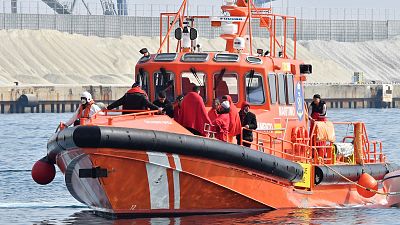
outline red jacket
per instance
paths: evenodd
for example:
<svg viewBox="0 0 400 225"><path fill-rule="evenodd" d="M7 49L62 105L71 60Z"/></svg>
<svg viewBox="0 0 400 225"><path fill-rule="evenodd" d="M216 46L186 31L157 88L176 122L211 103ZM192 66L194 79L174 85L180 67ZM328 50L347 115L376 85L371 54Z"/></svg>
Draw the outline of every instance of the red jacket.
<svg viewBox="0 0 400 225"><path fill-rule="evenodd" d="M230 121L229 114L227 113L223 113L225 114L218 114L218 116L213 122L213 131L215 131L216 132L215 137L220 140L223 141L227 142L228 138L228 132Z"/></svg>
<svg viewBox="0 0 400 225"><path fill-rule="evenodd" d="M178 121L182 126L194 129L201 133L205 137L204 124L206 123L211 124L210 120L207 113L203 100L201 96L195 92L189 92L184 98L181 104L181 110L179 118L178 116Z"/></svg>
<svg viewBox="0 0 400 225"><path fill-rule="evenodd" d="M231 136L235 136L241 133L241 122L238 109L237 109L232 100L231 96L227 95L227 98L230 104L230 109L229 116L230 120L229 127L229 135Z"/></svg>
<svg viewBox="0 0 400 225"><path fill-rule="evenodd" d="M208 111L208 116L209 118L212 122L218 117L217 110L216 110L212 108Z"/></svg>

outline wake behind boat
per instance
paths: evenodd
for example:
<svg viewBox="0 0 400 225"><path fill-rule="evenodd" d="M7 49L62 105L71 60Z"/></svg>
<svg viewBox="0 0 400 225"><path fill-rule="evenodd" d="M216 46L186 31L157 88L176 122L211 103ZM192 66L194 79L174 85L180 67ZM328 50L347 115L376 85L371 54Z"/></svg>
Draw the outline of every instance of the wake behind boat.
<svg viewBox="0 0 400 225"><path fill-rule="evenodd" d="M257 115L258 130L249 130L243 127L241 132L252 132L254 138L252 142L244 140L250 147L213 139L209 129L203 130L207 137L194 135L173 119L165 115L158 115L156 111L142 111L119 115L120 110L104 110L104 115L98 114L72 128L61 127L49 140L47 156L36 163L32 170L32 176L38 183L48 184L54 176L54 164L63 172L67 188L74 198L99 212L114 217L154 215L246 212L288 208L376 206L396 205L395 193L388 187L382 188L381 182L387 174L398 170L397 165L389 164L383 152L381 142L369 140L364 122L342 122L316 121L309 133L307 109L304 99L303 85L312 69L310 65L296 59L296 17L273 14L271 8L256 8L251 0L226 1L221 8L225 16L210 19L212 26L222 28L221 37L226 40L225 52L202 52L197 40L195 21L209 17L186 15L187 4L184 0L178 12L161 14L161 18L166 17L168 30L164 38L162 25L160 29L160 47L158 53L143 56L136 66L136 79L153 100L160 90L166 91L166 97L173 101L177 95L186 94L195 86L200 86L200 94L208 108L212 100L227 95L231 96L234 104L239 105L246 101L251 105L252 112ZM252 25L256 20L269 34L269 50L258 49L257 54L253 54L252 35ZM335 128L342 126L349 131L342 140L336 142ZM170 34L175 27L176 52L170 52ZM293 29L293 49L288 50L287 31ZM282 42L276 35L279 22L283 25ZM393 187L399 183L393 178L388 185Z"/></svg>

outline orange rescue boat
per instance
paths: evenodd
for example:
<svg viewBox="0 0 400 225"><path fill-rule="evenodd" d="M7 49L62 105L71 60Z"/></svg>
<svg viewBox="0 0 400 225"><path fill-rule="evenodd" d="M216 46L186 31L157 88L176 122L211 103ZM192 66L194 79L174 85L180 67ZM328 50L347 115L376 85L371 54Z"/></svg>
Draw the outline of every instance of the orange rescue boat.
<svg viewBox="0 0 400 225"><path fill-rule="evenodd" d="M188 93L194 85L200 86L202 96L207 107L211 106L212 100L230 94L234 103L239 106L245 101L249 102L252 112L257 115L258 129L252 130L254 138L250 147L224 142L208 137L194 135L174 120L165 115L158 115L156 111L144 111L121 115L121 110L104 110L104 115L97 114L73 128L61 128L48 140L48 154L33 167L32 174L40 174L40 184L50 183L54 175L54 163L65 176L66 186L73 197L104 215L114 217L155 215L245 212L287 208L377 206L388 206L387 197L394 194L383 189L380 182L387 173L397 171L398 167L387 162L382 150L382 142L369 140L364 122L341 122L317 121L309 134L307 106L304 100L303 84L312 70L312 66L296 59L296 17L273 14L271 8L256 8L252 0L227 1L221 8L225 16L210 18L206 16L186 16L187 1L184 0L177 13L162 13L160 17L160 48L156 54L144 55L136 65L136 80L154 101L159 90L166 90L168 99L172 101L179 95ZM212 27L222 27L221 37L226 40L226 49L222 52L203 52L197 41L195 22L203 19L210 20ZM268 32L269 42L269 51L258 50L253 54L252 31L255 21ZM334 128L341 125L352 131L337 143ZM170 34L175 27L176 52L170 52ZM288 52L288 29L294 44ZM282 27L282 38L276 38L278 27ZM166 35L162 26L166 21L167 27Z"/></svg>

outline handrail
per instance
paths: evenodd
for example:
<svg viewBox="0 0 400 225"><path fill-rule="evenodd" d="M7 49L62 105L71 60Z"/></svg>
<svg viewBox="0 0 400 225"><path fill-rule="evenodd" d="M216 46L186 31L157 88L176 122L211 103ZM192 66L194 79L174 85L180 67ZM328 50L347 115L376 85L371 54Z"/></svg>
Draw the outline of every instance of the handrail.
<svg viewBox="0 0 400 225"><path fill-rule="evenodd" d="M314 128L310 136L311 137L296 138L294 142L275 136L272 132L268 132L257 130L251 130L246 128L242 128L242 135L244 130L248 130L253 133L254 141L252 142L241 139L241 143L247 143L255 146L257 150L283 158L291 160L309 163L318 164L354 163L354 161L346 157L342 158L336 155L333 145L333 142L325 141L318 141ZM363 159L364 163L368 163L385 162L385 156L382 151L382 141L369 141L366 131L365 124L361 122L363 124L362 137ZM331 122L334 124L348 124L353 125L360 122ZM349 138L354 138L354 136L345 136L342 142Z"/></svg>
<svg viewBox="0 0 400 225"><path fill-rule="evenodd" d="M118 119L128 117L133 117L134 121L138 116L146 116L144 115L150 116L154 116L157 112L158 114L158 110L103 110L100 112L104 112L104 115L95 114L95 116L89 119L88 123L92 123L92 119L96 119L98 115L99 116L103 116L107 117L107 123L108 125L112 125L113 121L116 119ZM128 112L128 114L114 115L109 115L108 113L110 112ZM81 121L81 125L84 125L88 122L85 122Z"/></svg>

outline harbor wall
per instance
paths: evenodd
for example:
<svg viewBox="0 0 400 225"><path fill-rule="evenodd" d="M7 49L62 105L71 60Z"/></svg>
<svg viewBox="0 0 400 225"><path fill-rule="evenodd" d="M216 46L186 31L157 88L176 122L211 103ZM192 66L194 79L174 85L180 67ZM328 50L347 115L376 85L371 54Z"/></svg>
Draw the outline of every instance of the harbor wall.
<svg viewBox="0 0 400 225"><path fill-rule="evenodd" d="M28 86L0 87L0 114L11 113L50 113L74 112L79 105L80 95L83 91L89 91L93 96L96 101L107 105L119 98L129 89L129 86L121 85L106 86L102 85L94 86L57 86ZM316 93L320 94L323 100L327 102L327 106L331 108L379 108L384 107L395 108L400 108L400 84L394 84L392 92L392 102L382 102L382 84L346 85L327 85L321 84L319 85L306 85L304 88L306 102L312 102L312 96Z"/></svg>

